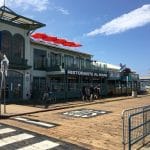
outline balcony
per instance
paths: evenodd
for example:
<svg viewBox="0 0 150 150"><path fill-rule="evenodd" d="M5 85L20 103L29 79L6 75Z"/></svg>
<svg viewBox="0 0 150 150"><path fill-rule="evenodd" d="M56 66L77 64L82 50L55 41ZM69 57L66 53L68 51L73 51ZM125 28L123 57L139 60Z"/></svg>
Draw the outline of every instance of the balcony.
<svg viewBox="0 0 150 150"><path fill-rule="evenodd" d="M9 61L9 68L12 69L25 70L30 68L32 67L28 65L27 62L29 60L20 58L14 57L16 58L11 58Z"/></svg>
<svg viewBox="0 0 150 150"><path fill-rule="evenodd" d="M121 78L121 73L116 71L109 71L108 74L108 80L120 80Z"/></svg>
<svg viewBox="0 0 150 150"><path fill-rule="evenodd" d="M93 65L90 65L86 67L84 66L78 67L78 66L74 64L75 65L67 65L69 66L65 65L60 66L62 65L55 65L50 67L48 66L46 70L48 71L46 72L57 71L67 70L74 71L79 71L88 72L92 72L99 73L99 72L103 73L107 73L107 68L97 67Z"/></svg>
<svg viewBox="0 0 150 150"><path fill-rule="evenodd" d="M46 69L47 72L56 71L61 71L62 70L62 66L58 65L56 65L49 67L49 65Z"/></svg>

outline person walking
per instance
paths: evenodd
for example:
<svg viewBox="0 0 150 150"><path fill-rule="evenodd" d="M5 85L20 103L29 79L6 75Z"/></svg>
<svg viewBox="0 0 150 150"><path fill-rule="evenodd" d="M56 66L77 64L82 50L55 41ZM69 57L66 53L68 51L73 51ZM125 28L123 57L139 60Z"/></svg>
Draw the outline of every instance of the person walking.
<svg viewBox="0 0 150 150"><path fill-rule="evenodd" d="M85 93L86 100L87 102L90 101L90 88L87 86L86 85L85 91L86 95Z"/></svg>
<svg viewBox="0 0 150 150"><path fill-rule="evenodd" d="M82 88L81 94L82 92L82 100L85 101L86 99L86 87L84 85Z"/></svg>
<svg viewBox="0 0 150 150"><path fill-rule="evenodd" d="M92 85L90 87L90 101L93 101L94 89Z"/></svg>
<svg viewBox="0 0 150 150"><path fill-rule="evenodd" d="M94 99L98 99L98 89L96 85L94 88L94 92L93 97Z"/></svg>

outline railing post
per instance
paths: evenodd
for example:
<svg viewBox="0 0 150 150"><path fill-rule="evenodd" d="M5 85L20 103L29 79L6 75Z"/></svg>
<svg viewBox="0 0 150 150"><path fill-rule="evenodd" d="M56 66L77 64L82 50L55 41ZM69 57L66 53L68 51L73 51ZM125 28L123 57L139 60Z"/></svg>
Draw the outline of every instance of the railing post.
<svg viewBox="0 0 150 150"><path fill-rule="evenodd" d="M129 116L128 121L129 119L128 126L128 137L129 135L128 144L128 150L131 150L131 116Z"/></svg>
<svg viewBox="0 0 150 150"><path fill-rule="evenodd" d="M125 150L125 143L124 130L125 130L124 127L124 113L123 111L122 118L122 128L123 128L122 132L123 130L122 135L123 137L122 138L123 150Z"/></svg>
<svg viewBox="0 0 150 150"><path fill-rule="evenodd" d="M144 123L145 122L144 111L144 106L143 108L143 125ZM145 133L145 125L144 125L143 126L143 137L144 137ZM143 138L142 145L143 144L144 146L145 142L145 138Z"/></svg>
<svg viewBox="0 0 150 150"><path fill-rule="evenodd" d="M143 138L143 145L145 145L145 135L147 135L148 132L147 132L147 123L146 122L147 122L147 120L148 118L147 118L147 113L148 113L148 111L145 112L146 109L147 107L143 107L143 123L144 125L143 125L143 136L144 138ZM146 123L146 124L145 123Z"/></svg>

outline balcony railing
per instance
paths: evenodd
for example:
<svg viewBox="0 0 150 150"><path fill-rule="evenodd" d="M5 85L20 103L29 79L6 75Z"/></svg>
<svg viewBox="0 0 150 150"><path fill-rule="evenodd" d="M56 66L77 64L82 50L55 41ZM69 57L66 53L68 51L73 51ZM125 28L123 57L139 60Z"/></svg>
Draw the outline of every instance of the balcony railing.
<svg viewBox="0 0 150 150"><path fill-rule="evenodd" d="M27 62L29 60L21 58L20 58L14 57L16 58L11 58L9 61L9 65L11 69L15 69L24 70L31 68L32 67L28 65Z"/></svg>
<svg viewBox="0 0 150 150"><path fill-rule="evenodd" d="M106 73L108 71L107 68L97 67L93 65L87 66L88 67L83 66L79 67L76 65L67 65L69 66L65 65L63 66L59 65L55 65L53 66L48 67L50 66L48 66L46 70L49 71L60 71L64 69L65 70L77 71L90 72L102 72Z"/></svg>
<svg viewBox="0 0 150 150"><path fill-rule="evenodd" d="M46 69L47 72L56 71L61 71L62 69L63 68L59 65L55 65L50 67L48 66Z"/></svg>

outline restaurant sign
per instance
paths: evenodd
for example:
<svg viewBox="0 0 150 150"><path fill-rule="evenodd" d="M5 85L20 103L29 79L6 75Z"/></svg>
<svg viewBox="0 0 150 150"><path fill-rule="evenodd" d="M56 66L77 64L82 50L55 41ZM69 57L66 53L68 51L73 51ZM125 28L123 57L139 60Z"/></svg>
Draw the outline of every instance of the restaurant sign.
<svg viewBox="0 0 150 150"><path fill-rule="evenodd" d="M107 77L107 73L103 73L91 72L75 71L67 70L67 74L76 75L89 76L102 77Z"/></svg>

